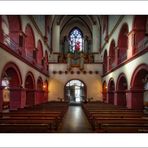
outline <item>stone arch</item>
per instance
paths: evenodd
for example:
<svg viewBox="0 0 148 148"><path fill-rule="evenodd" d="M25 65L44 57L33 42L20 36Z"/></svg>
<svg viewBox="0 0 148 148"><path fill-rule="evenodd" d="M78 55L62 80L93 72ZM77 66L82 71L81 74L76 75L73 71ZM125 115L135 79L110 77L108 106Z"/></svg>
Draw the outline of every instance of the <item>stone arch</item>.
<svg viewBox="0 0 148 148"><path fill-rule="evenodd" d="M9 28L9 35L12 40L17 44L19 45L19 37L22 27L21 28L21 23L20 16L14 15L10 15L8 16Z"/></svg>
<svg viewBox="0 0 148 148"><path fill-rule="evenodd" d="M106 102L107 100L107 85L106 81L104 81L102 87L103 100L103 102Z"/></svg>
<svg viewBox="0 0 148 148"><path fill-rule="evenodd" d="M133 73L130 85L131 85L131 91L130 89L131 97L130 95L132 103L132 108L141 109L143 109L145 101L144 98L144 92L146 91L145 88L145 82L146 84L148 80L146 80L146 77L148 77L148 65L146 64L142 64L138 66Z"/></svg>
<svg viewBox="0 0 148 148"><path fill-rule="evenodd" d="M124 73L121 73L118 78L117 80L116 89L117 90L116 93L116 104L120 106L125 106L126 108L127 104L126 99L127 101L126 97L126 93L128 84L127 79Z"/></svg>
<svg viewBox="0 0 148 148"><path fill-rule="evenodd" d="M37 64L42 65L43 57L43 48L42 43L39 39L38 41L37 50Z"/></svg>
<svg viewBox="0 0 148 148"><path fill-rule="evenodd" d="M26 106L31 106L35 105L35 82L34 75L30 72L28 72L25 79L25 83L26 95Z"/></svg>
<svg viewBox="0 0 148 148"><path fill-rule="evenodd" d="M103 58L103 73L104 75L107 71L107 65L108 67L107 62L107 50L105 50Z"/></svg>
<svg viewBox="0 0 148 148"><path fill-rule="evenodd" d="M115 67L115 57L116 59L115 54L115 43L114 39L113 39L110 44L109 53L109 69L111 69Z"/></svg>
<svg viewBox="0 0 148 148"><path fill-rule="evenodd" d="M35 56L34 51L35 53L35 38L34 33L32 28L28 23L25 29L25 36L26 34L25 43L25 48L26 56L29 57L27 58L31 60L36 57L33 56Z"/></svg>
<svg viewBox="0 0 148 148"><path fill-rule="evenodd" d="M136 54L138 51L138 47L139 49L138 45L141 40L142 42L142 39L144 39L146 32L147 28L146 27L147 20L147 16L143 15L137 15L139 16L135 16L133 22L133 26L134 36L134 40L133 38L134 43L133 54Z"/></svg>
<svg viewBox="0 0 148 148"><path fill-rule="evenodd" d="M128 33L129 31L127 23L124 23L121 28L120 31L118 38L118 49L119 47L118 56L118 63L120 63L127 59L127 55L128 43Z"/></svg>
<svg viewBox="0 0 148 148"><path fill-rule="evenodd" d="M114 104L114 97L115 87L115 83L113 78L111 78L108 83L108 103L113 104Z"/></svg>
<svg viewBox="0 0 148 148"><path fill-rule="evenodd" d="M3 94L1 102L2 102L3 109L11 109L11 110L19 108L21 105L20 106L21 98L22 81L22 77L20 71L18 67L15 63L11 62L8 62L4 67L2 71L1 80L2 81L7 80L7 85L8 83L7 87L5 84L3 91Z"/></svg>

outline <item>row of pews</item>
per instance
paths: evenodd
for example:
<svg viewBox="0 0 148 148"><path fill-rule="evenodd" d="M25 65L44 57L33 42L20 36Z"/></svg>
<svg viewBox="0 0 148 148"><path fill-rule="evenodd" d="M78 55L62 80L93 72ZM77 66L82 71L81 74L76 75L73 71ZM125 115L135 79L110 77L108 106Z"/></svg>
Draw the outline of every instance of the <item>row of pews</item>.
<svg viewBox="0 0 148 148"><path fill-rule="evenodd" d="M18 109L20 110L14 111L4 112L0 113L0 133L49 133L56 132L68 108L68 104L64 102L48 102L50 103L46 103L39 105L38 105L31 107L27 107L23 109Z"/></svg>
<svg viewBox="0 0 148 148"><path fill-rule="evenodd" d="M82 107L92 127L95 132L106 133L148 133L148 116L144 114L142 110L136 110L128 109L124 107L121 107L110 104L106 104L101 102L94 102L90 103L86 103L82 104Z"/></svg>

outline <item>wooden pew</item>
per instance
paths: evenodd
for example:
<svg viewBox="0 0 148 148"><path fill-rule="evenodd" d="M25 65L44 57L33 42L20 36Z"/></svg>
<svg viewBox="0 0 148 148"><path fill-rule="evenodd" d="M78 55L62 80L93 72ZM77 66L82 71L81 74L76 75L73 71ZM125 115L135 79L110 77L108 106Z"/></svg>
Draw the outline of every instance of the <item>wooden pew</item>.
<svg viewBox="0 0 148 148"><path fill-rule="evenodd" d="M95 130L99 129L97 130L101 129L100 130L104 129L108 127L108 128L111 127L109 128L114 127L120 127L118 128L122 127L126 127L130 126L128 127L134 126L134 125L138 127L138 126L142 127L143 126L147 126L148 128L148 119L138 118L95 118L95 120L93 122L93 127Z"/></svg>
<svg viewBox="0 0 148 148"><path fill-rule="evenodd" d="M23 109L19 109L18 111L13 111L6 113L1 113L0 116L0 132L28 132L26 133L35 132L55 132L57 129L64 115L68 108L68 105L65 103L61 104L57 103L47 103L45 104L39 105Z"/></svg>
<svg viewBox="0 0 148 148"><path fill-rule="evenodd" d="M6 123L4 124L0 124L0 133L47 133L52 132L50 129L49 125L47 124L42 124L44 123L40 124L36 124L38 123L34 124L28 124L30 123L25 124L27 123L23 124L15 123L16 124Z"/></svg>

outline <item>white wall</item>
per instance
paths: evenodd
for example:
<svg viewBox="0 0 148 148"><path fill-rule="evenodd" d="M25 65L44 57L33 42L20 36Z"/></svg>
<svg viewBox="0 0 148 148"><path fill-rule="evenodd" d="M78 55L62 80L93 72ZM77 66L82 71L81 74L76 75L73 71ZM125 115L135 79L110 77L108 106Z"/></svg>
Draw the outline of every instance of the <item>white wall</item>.
<svg viewBox="0 0 148 148"><path fill-rule="evenodd" d="M79 74L75 73L80 69L76 68L73 68L74 74L71 74L70 72L67 74L64 73L60 75L59 73L55 74L52 73L54 69L54 71L66 71L67 69L67 68L66 64L50 64L49 68L50 72L49 85L49 100L57 100L57 98L64 98L64 87L66 83L70 80L74 79L78 79L82 81L86 84L87 88L87 96L88 98L93 97L95 101L96 100L102 100L102 83L101 76L100 76L102 72L102 66L101 66L98 64L93 65L91 64L87 64L85 65L85 69L88 73L88 70L92 70L93 71L97 70L101 73L99 74L88 74L90 73L85 74L81 73Z"/></svg>
<svg viewBox="0 0 148 148"><path fill-rule="evenodd" d="M128 85L128 89L130 89L130 85L131 79L135 69L139 66L137 65L145 64L143 63L148 64L148 59L147 61L148 57L148 53L144 54L144 55L137 58L130 62L125 65L124 65L118 69L109 74L103 78L104 81L105 79L107 83L107 85L111 77L112 78L113 78L115 83L115 87L116 87L117 81L118 78L121 73L124 73L126 76Z"/></svg>
<svg viewBox="0 0 148 148"><path fill-rule="evenodd" d="M53 28L52 37L52 47L54 52L60 52L60 26L56 24L55 25Z"/></svg>

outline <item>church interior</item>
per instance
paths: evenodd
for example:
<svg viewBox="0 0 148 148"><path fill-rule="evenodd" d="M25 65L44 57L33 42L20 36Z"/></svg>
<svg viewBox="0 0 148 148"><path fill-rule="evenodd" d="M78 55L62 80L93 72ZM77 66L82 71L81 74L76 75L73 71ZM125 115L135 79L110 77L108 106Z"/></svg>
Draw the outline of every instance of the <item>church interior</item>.
<svg viewBox="0 0 148 148"><path fill-rule="evenodd" d="M0 106L0 133L148 133L148 16L144 15L1 15L0 18Z"/></svg>

